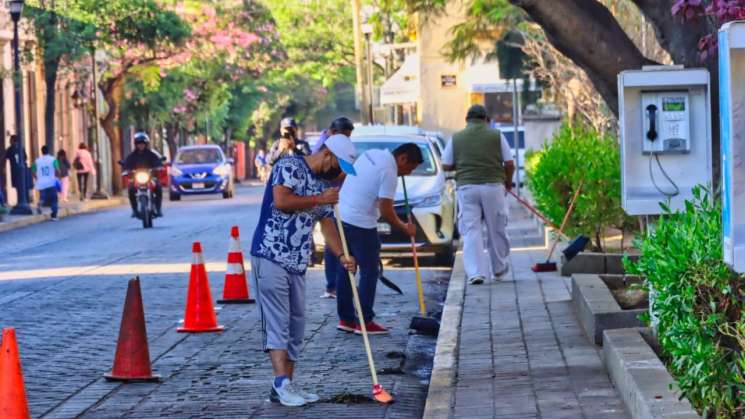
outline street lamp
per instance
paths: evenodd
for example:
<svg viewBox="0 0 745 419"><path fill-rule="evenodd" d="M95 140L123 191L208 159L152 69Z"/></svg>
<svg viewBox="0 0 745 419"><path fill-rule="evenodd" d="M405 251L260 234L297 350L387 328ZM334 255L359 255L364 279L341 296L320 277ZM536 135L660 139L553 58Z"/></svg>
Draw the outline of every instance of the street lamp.
<svg viewBox="0 0 745 419"><path fill-rule="evenodd" d="M373 91L374 87L373 80L373 58L371 42L371 35L373 31L373 26L370 24L363 24L361 28L365 38L367 51L367 62L368 66L367 70L368 74L367 78L368 82L369 101L368 106L368 113L370 124L374 124L373 109Z"/></svg>
<svg viewBox="0 0 745 419"><path fill-rule="evenodd" d="M18 215L31 215L32 211L29 205L28 199L27 168L26 156L24 148L23 121L22 105L23 101L22 92L22 84L23 78L20 66L19 43L18 23L21 16L24 4L24 0L11 0L9 3L10 12L13 23L14 35L12 44L14 57L14 88L15 116L16 134L18 139L21 170L19 181L18 198L16 206L11 210L11 214Z"/></svg>

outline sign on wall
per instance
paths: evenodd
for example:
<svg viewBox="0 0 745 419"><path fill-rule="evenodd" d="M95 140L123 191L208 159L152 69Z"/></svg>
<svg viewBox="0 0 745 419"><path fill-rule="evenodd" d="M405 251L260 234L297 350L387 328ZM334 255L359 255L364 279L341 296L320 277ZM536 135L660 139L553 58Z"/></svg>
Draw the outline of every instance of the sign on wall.
<svg viewBox="0 0 745 419"><path fill-rule="evenodd" d="M453 74L444 74L446 75L441 75L441 87L444 88L453 88L457 86L457 76Z"/></svg>

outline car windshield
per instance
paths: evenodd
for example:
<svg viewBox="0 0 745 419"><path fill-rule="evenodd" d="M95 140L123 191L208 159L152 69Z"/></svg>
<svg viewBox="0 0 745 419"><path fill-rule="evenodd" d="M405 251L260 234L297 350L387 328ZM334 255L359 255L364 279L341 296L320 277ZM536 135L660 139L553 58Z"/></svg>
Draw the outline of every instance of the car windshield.
<svg viewBox="0 0 745 419"><path fill-rule="evenodd" d="M176 164L208 164L221 163L222 159L218 150L213 148L207 149L193 149L180 151L176 159Z"/></svg>
<svg viewBox="0 0 745 419"><path fill-rule="evenodd" d="M424 162L416 168L412 174L414 176L431 176L437 174L437 168L434 157L429 147L425 144L417 143L422 152ZM380 142L376 141L372 142L359 141L354 141L354 145L357 151L357 154L360 155L366 151L372 149L386 149L392 152L394 150L399 146L407 142L406 141L396 142L392 141L388 142Z"/></svg>

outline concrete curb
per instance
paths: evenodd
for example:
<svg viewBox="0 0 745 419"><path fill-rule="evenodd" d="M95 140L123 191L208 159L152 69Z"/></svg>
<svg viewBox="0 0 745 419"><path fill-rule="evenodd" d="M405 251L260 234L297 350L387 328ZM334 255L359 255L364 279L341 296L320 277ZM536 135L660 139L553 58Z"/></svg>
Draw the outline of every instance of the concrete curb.
<svg viewBox="0 0 745 419"><path fill-rule="evenodd" d="M651 333L650 329L631 328L627 329L606 330L604 334L603 359L612 381L633 419L695 419L700 417L686 399L679 400L679 394L671 390L673 383L673 379L654 351L643 337L641 333Z"/></svg>
<svg viewBox="0 0 745 419"><path fill-rule="evenodd" d="M458 357L460 328L464 303L466 278L463 265L462 252L458 252L454 264L449 283L447 296L441 319L441 323L425 407L422 419L443 419L452 417L451 410L455 392L455 383L457 371L457 361Z"/></svg>
<svg viewBox="0 0 745 419"><path fill-rule="evenodd" d="M75 215L93 212L123 205L128 201L126 197L114 197L107 200L96 201L94 200L89 201L76 207L60 207L58 214L59 219ZM40 215L33 215L24 217L10 221L0 222L0 233L13 230L46 221L50 219L50 214L44 214Z"/></svg>
<svg viewBox="0 0 745 419"><path fill-rule="evenodd" d="M580 324L591 342L597 345L603 345L603 330L643 327L643 323L637 317L645 313L648 309L623 309L612 295L610 289L599 275L591 274L573 274L572 279L572 302Z"/></svg>
<svg viewBox="0 0 745 419"><path fill-rule="evenodd" d="M627 255L620 253L604 253L582 252L568 262L563 254L561 257L561 275L567 277L576 274L624 274L623 260L626 255L633 261L637 260L639 256L632 254Z"/></svg>

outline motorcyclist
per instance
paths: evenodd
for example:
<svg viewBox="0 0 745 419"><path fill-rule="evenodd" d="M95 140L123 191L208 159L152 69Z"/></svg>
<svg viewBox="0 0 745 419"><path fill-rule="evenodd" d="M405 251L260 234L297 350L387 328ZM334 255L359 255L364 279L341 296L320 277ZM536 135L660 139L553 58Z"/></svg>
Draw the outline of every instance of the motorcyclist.
<svg viewBox="0 0 745 419"><path fill-rule="evenodd" d="M159 155L149 149L150 140L148 134L139 132L134 135L135 150L127 156L124 162L123 169L131 173L136 170L147 170L158 169L162 167L163 163ZM162 188L158 180L158 176L154 175L152 177L155 184L154 199L154 203L156 214L156 218L162 216L161 208L162 200ZM136 189L134 183L130 181L128 191L130 204L133 212L131 216L136 217L137 213L136 194Z"/></svg>

